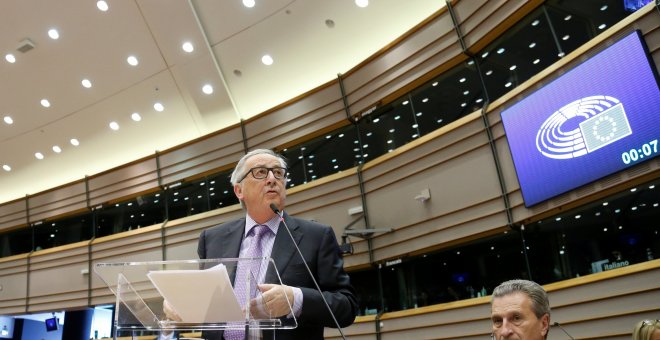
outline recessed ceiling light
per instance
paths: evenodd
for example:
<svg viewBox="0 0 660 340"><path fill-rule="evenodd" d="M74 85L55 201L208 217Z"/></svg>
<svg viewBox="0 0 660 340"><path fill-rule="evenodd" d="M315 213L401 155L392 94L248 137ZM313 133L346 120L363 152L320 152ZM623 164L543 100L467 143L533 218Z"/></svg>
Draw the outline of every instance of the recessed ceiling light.
<svg viewBox="0 0 660 340"><path fill-rule="evenodd" d="M438 82L437 81L433 83L432 86L434 86L434 87L438 85Z"/></svg>
<svg viewBox="0 0 660 340"><path fill-rule="evenodd" d="M505 88L506 86L507 88L511 86L513 84L510 82L508 82L505 84Z"/></svg>
<svg viewBox="0 0 660 340"><path fill-rule="evenodd" d="M272 57L270 55L266 54L261 59L262 63L266 65L272 65L274 61Z"/></svg>
<svg viewBox="0 0 660 340"><path fill-rule="evenodd" d="M368 0L355 0L355 4L359 7L364 8L368 6L369 2Z"/></svg>
<svg viewBox="0 0 660 340"><path fill-rule="evenodd" d="M11 171L11 167L8 165L6 164L2 166L3 169L8 172Z"/></svg>
<svg viewBox="0 0 660 340"><path fill-rule="evenodd" d="M47 108L50 107L51 104L50 104L49 100L45 99L42 99L40 102L42 106Z"/></svg>
<svg viewBox="0 0 660 340"><path fill-rule="evenodd" d="M600 9L602 11L603 11L607 10L608 6L607 5L603 5Z"/></svg>
<svg viewBox="0 0 660 340"><path fill-rule="evenodd" d="M208 84L207 84L202 87L203 94L204 93L208 95L212 94L214 90L212 85Z"/></svg>
<svg viewBox="0 0 660 340"><path fill-rule="evenodd" d="M572 17L570 14L568 15L563 19L566 21L570 20Z"/></svg>
<svg viewBox="0 0 660 340"><path fill-rule="evenodd" d="M407 100L403 102L402 101L402 105L406 105L410 102Z"/></svg>
<svg viewBox="0 0 660 340"><path fill-rule="evenodd" d="M467 102L466 104L465 102L461 104L461 107L466 107L467 106Z"/></svg>
<svg viewBox="0 0 660 340"><path fill-rule="evenodd" d="M516 65L512 65L509 69L512 71L516 69L517 66Z"/></svg>
<svg viewBox="0 0 660 340"><path fill-rule="evenodd" d="M533 42L529 44L529 48L533 48L537 45L535 44L537 43Z"/></svg>
<svg viewBox="0 0 660 340"><path fill-rule="evenodd" d="M182 48L185 52L190 53L194 51L194 46L189 42L185 42L184 44L183 42Z"/></svg>
<svg viewBox="0 0 660 340"><path fill-rule="evenodd" d="M536 26L541 22L538 20L539 19L535 20L532 22L532 26Z"/></svg>
<svg viewBox="0 0 660 340"><path fill-rule="evenodd" d="M486 75L490 75L494 72L492 70L488 70L486 73Z"/></svg>
<svg viewBox="0 0 660 340"><path fill-rule="evenodd" d="M466 78L463 78L459 79L459 82L462 83L466 81Z"/></svg>
<svg viewBox="0 0 660 340"><path fill-rule="evenodd" d="M59 32L55 29L50 29L48 32L49 37L54 40L57 40L59 37Z"/></svg>
<svg viewBox="0 0 660 340"><path fill-rule="evenodd" d="M467 90L463 92L463 95L468 95L469 94L469 90Z"/></svg>
<svg viewBox="0 0 660 340"><path fill-rule="evenodd" d="M109 123L109 127L113 130L115 130L115 131L119 129L119 125L118 123L113 121Z"/></svg>
<svg viewBox="0 0 660 340"><path fill-rule="evenodd" d="M533 62L533 64L538 64L540 61L540 59L535 59Z"/></svg>
<svg viewBox="0 0 660 340"><path fill-rule="evenodd" d="M251 8L255 6L255 0L242 0L243 5L248 8Z"/></svg>
<svg viewBox="0 0 660 340"><path fill-rule="evenodd" d="M486 58L489 54L489 52L484 52L481 56L482 58Z"/></svg>
<svg viewBox="0 0 660 340"><path fill-rule="evenodd" d="M566 35L562 37L562 40L566 41L567 40L571 37L568 35Z"/></svg>
<svg viewBox="0 0 660 340"><path fill-rule="evenodd" d="M141 121L142 118L140 114L136 112L133 112L131 116L132 120L137 121L135 122Z"/></svg>
<svg viewBox="0 0 660 340"><path fill-rule="evenodd" d="M425 98L421 101L424 103L428 102L429 99L427 98Z"/></svg>
<svg viewBox="0 0 660 340"><path fill-rule="evenodd" d="M418 112L417 114L416 112L416 116L419 116L417 117L422 116L423 113L422 112Z"/></svg>
<svg viewBox="0 0 660 340"><path fill-rule="evenodd" d="M107 5L106 1L100 0L101 1L97 1L97 8L102 11L104 11L104 12L108 10L108 3Z"/></svg>
<svg viewBox="0 0 660 340"><path fill-rule="evenodd" d="M72 138L70 141L70 143L74 146L78 146L80 144L78 140L76 138Z"/></svg>
<svg viewBox="0 0 660 340"><path fill-rule="evenodd" d="M478 98L476 101L476 103L481 103L483 100L483 98Z"/></svg>
<svg viewBox="0 0 660 340"><path fill-rule="evenodd" d="M6 54L5 57L6 61L10 63L15 63L16 61L16 59L14 55L12 54Z"/></svg>
<svg viewBox="0 0 660 340"><path fill-rule="evenodd" d="M558 58L559 57L561 58L565 56L565 53L563 52L559 52L558 54Z"/></svg>
<svg viewBox="0 0 660 340"><path fill-rule="evenodd" d="M52 148L52 150L56 153L61 153L62 149L59 146L55 145Z"/></svg>
<svg viewBox="0 0 660 340"><path fill-rule="evenodd" d="M164 111L164 107L160 102L156 102L153 107L156 111L160 112Z"/></svg>
<svg viewBox="0 0 660 340"><path fill-rule="evenodd" d="M505 52L505 49L503 48L499 48L497 51L498 54L501 54Z"/></svg>
<svg viewBox="0 0 660 340"><path fill-rule="evenodd" d="M83 79L81 82L82 86L86 88L91 88L92 86L92 85L91 81L87 79Z"/></svg>
<svg viewBox="0 0 660 340"><path fill-rule="evenodd" d="M128 64L132 66L137 66L139 62L138 63L138 59L134 56L129 56L127 59Z"/></svg>
<svg viewBox="0 0 660 340"><path fill-rule="evenodd" d="M606 28L606 24L602 24L597 27L602 30L602 29Z"/></svg>
<svg viewBox="0 0 660 340"><path fill-rule="evenodd" d="M36 158L40 160L44 159L44 155L40 152L36 152L35 155Z"/></svg>
<svg viewBox="0 0 660 340"><path fill-rule="evenodd" d="M5 123L10 125L13 124L13 120L10 116L6 116L5 115L4 120Z"/></svg>

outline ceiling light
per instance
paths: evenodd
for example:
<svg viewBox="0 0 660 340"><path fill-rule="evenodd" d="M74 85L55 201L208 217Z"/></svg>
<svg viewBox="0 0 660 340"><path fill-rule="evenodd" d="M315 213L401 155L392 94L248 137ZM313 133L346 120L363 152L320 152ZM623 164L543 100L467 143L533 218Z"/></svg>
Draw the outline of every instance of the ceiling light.
<svg viewBox="0 0 660 340"><path fill-rule="evenodd" d="M243 5L248 8L251 8L255 6L255 0L242 0Z"/></svg>
<svg viewBox="0 0 660 340"><path fill-rule="evenodd" d="M438 119L437 122L439 124L443 122L443 119Z"/></svg>
<svg viewBox="0 0 660 340"><path fill-rule="evenodd" d="M190 53L194 51L194 46L189 42L185 42L184 44L183 42L182 48L185 52Z"/></svg>
<svg viewBox="0 0 660 340"><path fill-rule="evenodd" d="M52 148L52 150L56 153L61 153L62 149L59 146L55 145Z"/></svg>
<svg viewBox="0 0 660 340"><path fill-rule="evenodd" d="M483 101L483 99L482 98L478 98L476 101L476 103L479 103Z"/></svg>
<svg viewBox="0 0 660 340"><path fill-rule="evenodd" d="M630 192L634 192L638 189L636 188L632 188L631 187Z"/></svg>
<svg viewBox="0 0 660 340"><path fill-rule="evenodd" d="M400 115L398 115L394 117L394 120L399 120L401 118Z"/></svg>
<svg viewBox="0 0 660 340"><path fill-rule="evenodd" d="M261 59L262 63L268 66L273 64L274 60L273 59L270 55L266 54Z"/></svg>
<svg viewBox="0 0 660 340"><path fill-rule="evenodd" d="M412 137L413 139L418 137L418 134L413 134Z"/></svg>
<svg viewBox="0 0 660 340"><path fill-rule="evenodd" d="M48 32L49 37L54 40L57 40L59 37L59 32L55 29L50 29Z"/></svg>
<svg viewBox="0 0 660 340"><path fill-rule="evenodd" d="M512 71L516 69L517 66L516 65L512 65L509 69Z"/></svg>
<svg viewBox="0 0 660 340"><path fill-rule="evenodd" d="M164 107L160 102L156 102L153 107L156 111L160 112L164 111Z"/></svg>
<svg viewBox="0 0 660 340"><path fill-rule="evenodd" d="M438 85L438 82L437 81L433 83L432 86L434 87Z"/></svg>
<svg viewBox="0 0 660 340"><path fill-rule="evenodd" d="M369 132L365 135L368 137L369 137L374 133L370 132Z"/></svg>
<svg viewBox="0 0 660 340"><path fill-rule="evenodd" d="M136 112L134 112L133 114L132 112L131 119L137 122L141 121L142 118L140 114Z"/></svg>
<svg viewBox="0 0 660 340"><path fill-rule="evenodd" d="M389 133L394 133L395 131L395 129L393 128L389 130Z"/></svg>
<svg viewBox="0 0 660 340"><path fill-rule="evenodd" d="M532 22L532 26L537 26L540 22L538 19Z"/></svg>
<svg viewBox="0 0 660 340"><path fill-rule="evenodd" d="M561 221L561 217L558 217L554 220L558 221Z"/></svg>
<svg viewBox="0 0 660 340"><path fill-rule="evenodd" d="M407 100L403 102L402 105L406 105L410 102Z"/></svg>
<svg viewBox="0 0 660 340"><path fill-rule="evenodd" d="M8 165L6 164L2 166L3 169L8 172L11 171L11 167Z"/></svg>
<svg viewBox="0 0 660 340"><path fill-rule="evenodd" d="M392 140L388 140L387 143L387 144L391 144L393 141Z"/></svg>
<svg viewBox="0 0 660 340"><path fill-rule="evenodd" d="M38 152L36 152L35 155L36 158L40 160L44 159L44 155L42 153Z"/></svg>
<svg viewBox="0 0 660 340"><path fill-rule="evenodd" d="M489 54L489 52L484 52L481 57L484 58L486 58Z"/></svg>
<svg viewBox="0 0 660 340"><path fill-rule="evenodd" d="M47 108L50 107L50 103L49 100L45 99L42 99L40 102L42 106Z"/></svg>
<svg viewBox="0 0 660 340"><path fill-rule="evenodd" d="M212 94L214 90L212 85L208 84L207 84L202 87L203 94L204 93L208 95Z"/></svg>
<svg viewBox="0 0 660 340"><path fill-rule="evenodd" d="M92 85L91 81L87 79L83 79L81 82L82 86L86 88L91 88L92 86Z"/></svg>
<svg viewBox="0 0 660 340"><path fill-rule="evenodd" d="M529 48L533 48L537 45L535 44L537 43L533 42L529 44Z"/></svg>
<svg viewBox="0 0 660 340"><path fill-rule="evenodd" d="M4 118L4 122L9 125L13 124L13 119L9 116L5 116Z"/></svg>
<svg viewBox="0 0 660 340"><path fill-rule="evenodd" d="M487 76L492 74L494 72L491 70L489 70L485 73Z"/></svg>
<svg viewBox="0 0 660 340"><path fill-rule="evenodd" d="M503 48L499 48L497 51L498 54L501 54L505 52L505 49Z"/></svg>
<svg viewBox="0 0 660 340"><path fill-rule="evenodd" d="M603 5L600 9L602 11L603 11L607 10L608 6L607 5Z"/></svg>
<svg viewBox="0 0 660 340"><path fill-rule="evenodd" d="M139 62L138 63L138 59L134 56L129 56L127 59L128 64L132 66L137 66Z"/></svg>
<svg viewBox="0 0 660 340"><path fill-rule="evenodd" d="M113 121L109 123L109 126L112 130L116 130L115 131L119 129L119 124L116 122Z"/></svg>
<svg viewBox="0 0 660 340"><path fill-rule="evenodd" d="M78 146L80 144L78 140L76 138L72 138L70 141L70 143L74 146Z"/></svg>
<svg viewBox="0 0 660 340"><path fill-rule="evenodd" d="M466 107L467 106L467 102L466 104L465 102L461 104L461 107Z"/></svg>
<svg viewBox="0 0 660 340"><path fill-rule="evenodd" d="M602 204L603 206L607 206L608 204L608 202L603 202Z"/></svg>
<svg viewBox="0 0 660 340"><path fill-rule="evenodd" d="M16 59L14 55L12 54L6 54L5 59L10 63L15 63Z"/></svg>
<svg viewBox="0 0 660 340"><path fill-rule="evenodd" d="M381 120L379 118L375 118L374 120L373 118L373 123L377 123Z"/></svg>
<svg viewBox="0 0 660 340"><path fill-rule="evenodd" d="M533 64L538 64L540 61L540 59L535 59L533 62Z"/></svg>
<svg viewBox="0 0 660 340"><path fill-rule="evenodd" d="M463 95L468 95L469 94L469 90L467 90L463 92Z"/></svg>
<svg viewBox="0 0 660 340"><path fill-rule="evenodd" d="M561 58L565 56L565 53L563 52L559 52L558 54L558 58L559 57Z"/></svg>
<svg viewBox="0 0 660 340"><path fill-rule="evenodd" d="M355 4L359 7L364 8L368 6L369 2L368 0L355 0Z"/></svg>
<svg viewBox="0 0 660 340"><path fill-rule="evenodd" d="M106 1L101 0L96 2L98 3L96 4L98 9L105 12L106 11L108 10L108 3L107 5Z"/></svg>
<svg viewBox="0 0 660 340"><path fill-rule="evenodd" d="M423 113L422 112L419 112L415 114L417 115L415 116L419 116L418 117L422 115Z"/></svg>
<svg viewBox="0 0 660 340"><path fill-rule="evenodd" d="M575 215L575 219L580 219L581 217L581 215L577 214L579 215Z"/></svg>
<svg viewBox="0 0 660 340"><path fill-rule="evenodd" d="M566 41L567 40L571 37L568 35L566 35L562 37L562 40Z"/></svg>
<svg viewBox="0 0 660 340"><path fill-rule="evenodd" d="M466 81L466 78L462 77L464 78L459 79L459 82L462 83Z"/></svg>
<svg viewBox="0 0 660 340"><path fill-rule="evenodd" d="M606 24L602 24L597 27L601 30L605 28L606 28Z"/></svg>
<svg viewBox="0 0 660 340"><path fill-rule="evenodd" d="M510 82L508 82L505 84L505 88L506 86L507 88L511 86L513 84Z"/></svg>
<svg viewBox="0 0 660 340"><path fill-rule="evenodd" d="M655 187L655 185L651 185L647 188L652 189L656 188Z"/></svg>

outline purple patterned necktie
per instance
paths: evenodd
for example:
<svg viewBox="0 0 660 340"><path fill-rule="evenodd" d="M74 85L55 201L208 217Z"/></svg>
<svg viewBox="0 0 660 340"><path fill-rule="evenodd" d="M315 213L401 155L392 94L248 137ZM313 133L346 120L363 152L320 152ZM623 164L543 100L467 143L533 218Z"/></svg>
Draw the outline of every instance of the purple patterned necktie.
<svg viewBox="0 0 660 340"><path fill-rule="evenodd" d="M259 272L261 265L261 261L239 261L235 278L234 291L241 307L244 307L248 288L246 282L247 275L251 272L251 280L257 280L259 276ZM252 234L247 251L243 254L242 258L257 258L262 257L262 244L263 237L270 229L265 225L257 225L252 228L248 234L248 239ZM244 330L226 330L223 337L227 340L243 340L245 335ZM255 287L257 282L253 282L248 286Z"/></svg>

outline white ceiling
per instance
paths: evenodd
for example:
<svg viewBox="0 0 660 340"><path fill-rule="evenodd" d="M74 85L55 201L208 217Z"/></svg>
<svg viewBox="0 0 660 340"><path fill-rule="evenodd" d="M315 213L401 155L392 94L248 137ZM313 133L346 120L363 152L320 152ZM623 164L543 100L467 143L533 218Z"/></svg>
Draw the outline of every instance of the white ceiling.
<svg viewBox="0 0 660 340"><path fill-rule="evenodd" d="M372 0L366 8L357 7L353 0L258 0L253 8L245 8L240 0L107 0L110 9L104 13L96 7L96 0L2 0L0 4L0 117L10 116L14 122L10 125L0 120L0 165L10 165L11 171L0 170L0 203L83 178L188 141L251 117L335 78L367 58L445 5L441 0ZM25 53L15 50L26 37L34 43L35 48ZM266 66L260 62L263 54L271 54L274 65ZM195 48L192 53L185 53L180 46L189 40ZM213 95L202 94L201 87L210 83L214 88ZM137 67L129 66L126 60L130 54L139 59ZM59 40L50 39L47 32L52 28L59 30ZM4 57L8 52L16 55L16 63L8 63ZM137 111L143 119L136 123L129 116ZM84 88L80 82L86 78L92 82L92 88ZM163 103L165 110L158 113L153 106L157 102ZM114 120L121 126L117 132L108 127ZM40 101L45 98L51 102L50 108L41 107ZM75 147L68 141L76 137L81 144ZM35 159L36 151L45 155L43 160ZM55 154L53 145L59 145L63 151ZM334 28L325 24L327 19L334 20Z"/></svg>

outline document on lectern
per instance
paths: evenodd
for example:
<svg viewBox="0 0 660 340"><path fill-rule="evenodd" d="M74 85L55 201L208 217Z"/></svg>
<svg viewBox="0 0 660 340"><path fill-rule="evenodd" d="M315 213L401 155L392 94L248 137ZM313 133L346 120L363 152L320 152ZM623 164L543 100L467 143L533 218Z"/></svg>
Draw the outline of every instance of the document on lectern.
<svg viewBox="0 0 660 340"><path fill-rule="evenodd" d="M226 268L222 263L209 269L197 270L172 270L150 271L147 276L164 299L168 301L173 310L181 317L183 323L212 323L243 320L244 315L233 291Z"/></svg>

